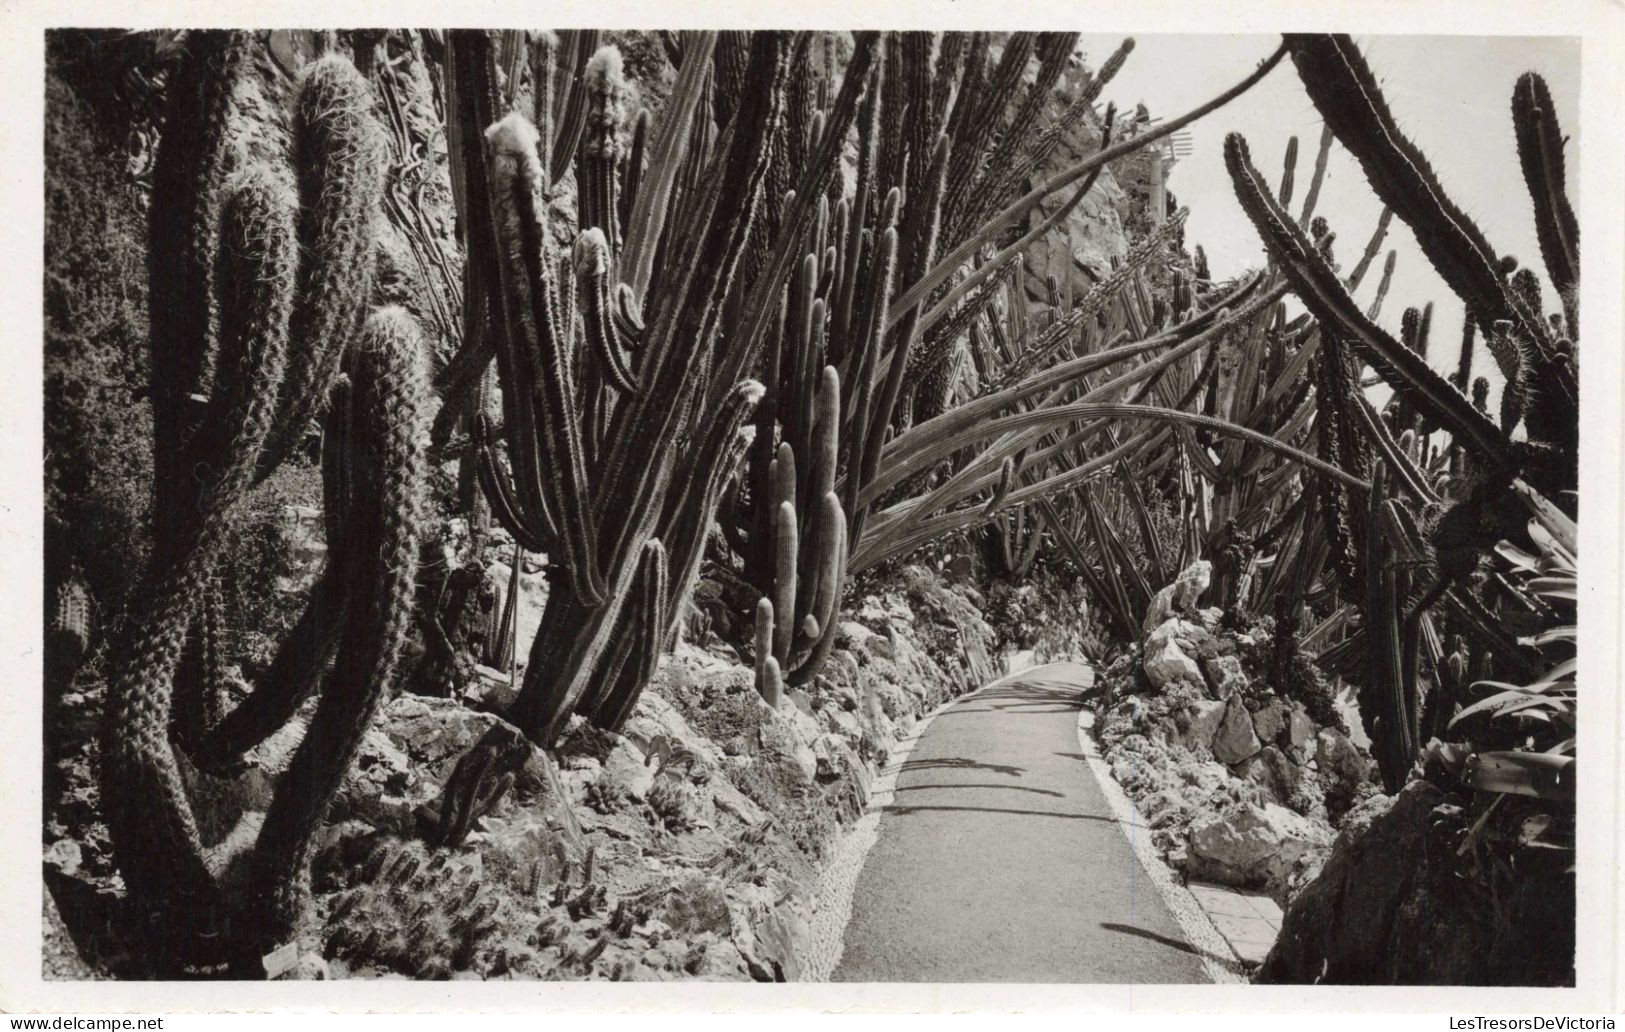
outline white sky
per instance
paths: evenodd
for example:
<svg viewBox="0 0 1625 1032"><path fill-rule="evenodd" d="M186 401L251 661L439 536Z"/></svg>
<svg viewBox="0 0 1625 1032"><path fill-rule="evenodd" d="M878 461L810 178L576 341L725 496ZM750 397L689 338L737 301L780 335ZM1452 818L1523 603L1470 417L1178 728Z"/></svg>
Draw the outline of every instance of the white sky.
<svg viewBox="0 0 1625 1032"><path fill-rule="evenodd" d="M1396 36L1355 37L1377 76L1400 127L1428 157L1450 196L1477 222L1499 254L1512 254L1547 280L1537 245L1529 196L1518 163L1509 105L1516 78L1526 70L1541 72L1551 90L1563 130L1571 139L1567 151L1571 198L1577 209L1579 40L1573 37L1456 37ZM1299 157L1292 211L1299 210L1311 173L1322 124L1288 57L1247 93L1188 128L1194 151L1170 173L1169 188L1191 212L1186 231L1187 246L1204 245L1216 279L1264 264L1262 244L1234 197L1222 157L1222 140L1229 131L1242 132L1261 171L1278 185L1287 139L1299 136ZM1174 118L1232 86L1274 50L1280 38L1260 35L1138 35L1134 52L1101 97L1129 113L1142 100L1155 117ZM1379 321L1396 336L1403 308L1435 301L1429 360L1439 370L1453 369L1459 349L1463 307L1429 266L1404 222L1394 219L1383 248L1398 250L1396 273ZM1337 231L1336 254L1344 269L1352 269L1382 210L1355 160L1334 142L1317 210ZM1080 44L1091 65L1097 65L1121 42L1122 36L1086 34ZM1358 294L1363 306L1371 298L1382 267L1380 255ZM1480 344L1473 375L1489 375L1493 366ZM1498 377L1492 376L1491 411L1499 395ZM1548 285L1547 310L1555 305Z"/></svg>

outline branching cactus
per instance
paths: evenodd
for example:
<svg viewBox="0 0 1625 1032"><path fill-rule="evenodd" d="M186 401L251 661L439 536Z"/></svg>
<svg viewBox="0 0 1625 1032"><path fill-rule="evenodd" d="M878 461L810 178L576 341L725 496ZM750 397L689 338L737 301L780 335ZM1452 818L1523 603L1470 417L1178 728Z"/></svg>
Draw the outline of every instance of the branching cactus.
<svg viewBox="0 0 1625 1032"><path fill-rule="evenodd" d="M227 964L236 976L253 975L263 954L298 934L315 832L393 678L409 621L424 488L423 340L414 321L398 308L380 310L361 323L368 299L375 205L382 189L382 145L366 84L347 60L328 55L309 66L300 85L295 124L297 196L278 174L253 166L214 182L207 173L225 158L200 159L182 139L166 146L163 159L195 170L190 178L173 166L164 173L193 194L218 190L218 203L194 205L189 234L176 233L173 211L153 215L154 327L183 321L159 305L186 294L173 279L197 271L174 258L178 240L190 240L211 271L207 292L194 292L189 319L208 330L190 339L211 358L213 383L185 449L201 475L186 505L158 523L159 543L115 650L102 753L103 803L118 864L143 927L155 937L154 966L172 973L184 964ZM173 738L176 708L193 703L180 695L178 679L187 651L203 630L197 607L220 567L233 522L254 484L276 467L311 415L332 394L323 464L330 562L307 610L250 696L184 748ZM267 811L223 816L198 809L193 786L229 775L248 762L276 775ZM194 74L244 41L207 33L187 59ZM217 106L233 86L229 76L206 77L205 103ZM319 701L302 734L293 712L320 687ZM202 146L219 149L225 142L213 129ZM198 98L180 94L176 111Z"/></svg>
<svg viewBox="0 0 1625 1032"><path fill-rule="evenodd" d="M455 32L450 45L455 94L466 103L451 144L484 179L469 175L470 265L490 271L481 284L492 323L502 408L500 426L482 411L476 422L484 488L497 518L526 550L548 551L555 577L519 693L507 716L534 741L550 746L573 714L614 729L629 717L661 654L670 648L698 571L721 492L738 468L751 434L750 418L763 389L745 376L753 343L721 332L724 309L745 300L737 263L757 219L770 145L783 111L787 39L771 33L752 37L743 73L745 85L727 131L715 143L691 132L703 93L715 33L683 33L684 69L656 127L643 129L649 164L632 175L620 159L626 116L617 52L604 48L585 63L580 111L568 101L551 141L518 113L482 125L478 114L493 115L494 47L482 32ZM541 155L573 152L572 133L581 139L577 169L582 211L569 256L554 253ZM551 37L540 37L532 65L543 82ZM686 255L679 267L655 260L661 252ZM685 181L682 170L696 164L705 172Z"/></svg>

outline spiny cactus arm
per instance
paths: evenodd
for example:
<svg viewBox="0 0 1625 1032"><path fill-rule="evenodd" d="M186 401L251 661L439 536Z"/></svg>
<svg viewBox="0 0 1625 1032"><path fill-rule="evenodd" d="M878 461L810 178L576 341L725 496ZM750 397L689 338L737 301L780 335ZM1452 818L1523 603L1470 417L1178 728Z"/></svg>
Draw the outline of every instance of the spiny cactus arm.
<svg viewBox="0 0 1625 1032"><path fill-rule="evenodd" d="M368 319L354 347L351 368L357 479L346 541L338 553L350 595L338 665L325 687L307 734L278 785L256 843L250 893L259 910L256 930L270 944L279 943L291 931L302 906L315 832L393 678L410 623L426 478L423 340L415 323L401 308L382 308Z"/></svg>
<svg viewBox="0 0 1625 1032"><path fill-rule="evenodd" d="M1034 51L1039 67L1033 81L1027 84L1021 101L998 134L997 140L981 165L976 184L970 191L973 195L983 190L998 190L1004 183L1004 171L1017 161L1019 151L1032 139L1034 127L1070 60L1081 33L1039 32Z"/></svg>
<svg viewBox="0 0 1625 1032"><path fill-rule="evenodd" d="M630 639L627 660L619 678L599 711L594 713L595 722L606 730L618 730L631 715L644 687L655 675L663 649L666 630L671 621L667 611L669 571L666 552L658 538L651 538L645 545L640 561L636 590L637 627Z"/></svg>
<svg viewBox="0 0 1625 1032"><path fill-rule="evenodd" d="M1182 129L1244 93L1264 77L1287 55L1284 44L1268 57L1248 76L1210 101L1149 131L1096 153L1036 186L985 223L977 232L940 259L922 276L893 301L888 316L888 326L895 324L917 307L945 280L968 261L983 246L992 240L1044 198L1082 179L1094 170Z"/></svg>
<svg viewBox="0 0 1625 1032"><path fill-rule="evenodd" d="M585 72L592 57L599 49L600 30L565 30L560 33L559 55L566 62L562 71L566 89L554 98L555 110L554 121L558 128L552 146L546 172L551 176L549 183L557 183L568 169L587 126L589 97Z"/></svg>
<svg viewBox="0 0 1625 1032"><path fill-rule="evenodd" d="M1164 422L1180 421L1223 434L1238 435L1259 446L1298 463L1326 477L1359 490L1369 489L1368 483L1323 460L1272 437L1213 417L1143 405L1096 402L1084 402L1009 415L989 422L977 437L995 437L1048 424L1059 425L1086 419L1142 419ZM997 472L966 483L955 492L959 498L943 498L940 490L924 499L905 502L883 514L872 535L863 538L854 553L851 569L857 572L886 558L905 553L937 535L971 527L985 521L978 507L951 511L936 517L928 515L966 496L990 488ZM1057 474L1040 483L1017 489L1006 499L1006 507L1031 504L1083 481L1140 448L1146 440L1143 436L1071 470Z"/></svg>
<svg viewBox="0 0 1625 1032"><path fill-rule="evenodd" d="M901 322L891 337L893 345L884 385L875 398L874 411L869 414L867 425L855 429L866 441L859 475L862 481L872 480L879 465L888 429L892 426L894 413L907 367L907 359L919 329L917 311ZM918 274L934 260L940 220L942 197L951 152L948 138L944 134L938 136L933 150L926 188L918 206L911 206L910 216L900 239L905 272Z"/></svg>
<svg viewBox="0 0 1625 1032"><path fill-rule="evenodd" d="M198 431L183 453L191 470L205 470L203 490L219 497L190 504L179 525L184 528L214 516L247 488L262 450L276 427L282 402L276 390L289 362L289 325L298 257L294 225L294 198L269 170L257 167L238 174L225 185L226 199L221 206L216 267L212 276L218 317L215 393L204 409Z"/></svg>
<svg viewBox="0 0 1625 1032"><path fill-rule="evenodd" d="M1334 135L1329 125L1323 125L1314 166L1309 187L1306 193L1303 206L1297 221L1301 227L1307 227L1313 217L1326 174L1331 146ZM1287 202L1283 198L1281 206L1286 207Z"/></svg>
<svg viewBox="0 0 1625 1032"><path fill-rule="evenodd" d="M1158 374L1208 344L1234 320L1245 318L1273 303L1285 290L1281 286L1243 306L1233 314L1221 310L1219 321L1196 318L1159 337L1081 356L1035 373L1019 384L964 404L904 432L887 446L878 475L862 485L861 493L854 495L859 504L869 505L884 492L940 460L942 456L986 436L980 431L991 417L1046 392L1054 392L1084 376L1126 360L1177 344L1172 350L1125 373L1092 392L1096 400L1102 400Z"/></svg>
<svg viewBox="0 0 1625 1032"><path fill-rule="evenodd" d="M610 251L602 231L592 227L578 237L574 249L574 264L577 283L576 289L582 304L582 321L589 347L607 373L611 385L622 394L636 391L635 377L621 353L624 346L614 319L609 284Z"/></svg>
<svg viewBox="0 0 1625 1032"><path fill-rule="evenodd" d="M627 89L619 47L607 45L598 49L589 60L582 75L586 101L585 128L577 157L578 229L599 229L612 248L618 241L617 166L624 148L621 133Z"/></svg>
<svg viewBox="0 0 1625 1032"><path fill-rule="evenodd" d="M140 599L122 645L113 652L126 661L112 673L104 728L102 782L104 807L118 864L133 895L161 911L174 909L164 920L182 925L201 916L194 908L206 905L215 890L169 733L177 679L199 598L207 596L232 523L230 515L250 487L258 458L277 418L279 401L276 386L286 370L288 288L293 262L291 215L286 197L267 176L249 175L236 181L222 210L220 259L216 282L221 310L222 344L214 431L224 443L185 523L175 530L179 539L165 542L136 597Z"/></svg>
<svg viewBox="0 0 1625 1032"><path fill-rule="evenodd" d="M754 670L759 691L764 682L767 663L773 659L773 643L776 635L773 600L765 595L758 600L755 612L754 626Z"/></svg>
<svg viewBox="0 0 1625 1032"><path fill-rule="evenodd" d="M973 204L966 207L956 222L949 225L947 240L957 242L992 215L1049 160L1068 132L1091 115L1099 95L1118 73L1135 47L1135 40L1131 37L1125 39L1081 88L1065 111L1029 144L1018 161L1010 162L1000 181L993 188L972 190Z"/></svg>
<svg viewBox="0 0 1625 1032"><path fill-rule="evenodd" d="M1226 140L1224 157L1239 199L1300 298L1321 322L1324 331L1344 335L1396 391L1401 391L1422 411L1427 413L1494 464L1509 468L1513 460L1507 438L1425 362L1386 334L1360 312L1334 274L1300 231L1262 187L1256 170L1251 166L1244 138L1232 133Z"/></svg>
<svg viewBox="0 0 1625 1032"><path fill-rule="evenodd" d="M1281 181L1277 193L1277 202L1284 208L1290 208L1294 185L1294 179L1298 153L1298 137L1294 135L1289 138L1283 159L1284 165Z"/></svg>
<svg viewBox="0 0 1625 1032"><path fill-rule="evenodd" d="M836 619L841 599L848 558L847 518L836 493L832 489L822 497L816 540L818 547L816 552L815 587L807 634L794 650L789 681L797 686L809 683L823 667L833 647L836 635Z"/></svg>
<svg viewBox="0 0 1625 1032"><path fill-rule="evenodd" d="M1499 259L1480 229L1449 199L1422 152L1401 132L1388 108L1375 76L1349 35L1288 34L1284 38L1307 94L1342 144L1357 158L1377 196L1411 226L1423 251L1443 279L1470 306L1481 323L1513 317L1497 269ZM1548 338L1543 326L1525 324L1520 328L1543 347Z"/></svg>
<svg viewBox="0 0 1625 1032"><path fill-rule="evenodd" d="M856 540L861 532L861 525L867 506L859 501L864 481L860 474L866 441L864 432L872 405L887 302L894 278L899 237L895 228L888 227L881 236L871 269L873 297L864 304L868 319L861 336L854 342L858 350L852 355L857 362L857 373L846 425L848 457L842 497L849 521L849 537Z"/></svg>
<svg viewBox="0 0 1625 1032"><path fill-rule="evenodd" d="M529 509L522 501L510 475L502 467L489 418L481 412L475 418L472 444L476 453L476 471L482 492L499 524L520 544L529 551L550 552L557 536L544 504Z"/></svg>
<svg viewBox="0 0 1625 1032"><path fill-rule="evenodd" d="M260 456L258 478L263 480L285 459L304 433L338 371L345 350L360 327L374 277L375 234L387 165L385 137L373 114L374 101L368 83L345 58L332 53L308 65L301 83L295 113L294 137L300 205L299 236L301 259L295 305L291 316L289 361L279 394L279 417Z"/></svg>
<svg viewBox="0 0 1625 1032"><path fill-rule="evenodd" d="M845 256L839 298L833 313L831 359L838 360L855 351L857 345L851 341L852 335L868 327L857 315L858 281L872 282L877 270L887 268L871 256L867 279L860 273L860 263L864 256L866 235L863 227L869 218L877 157L879 109L878 97L885 72L883 54L875 62L864 87L856 121L857 143L857 165L854 191L841 249ZM885 232L883 224L877 232Z"/></svg>
<svg viewBox="0 0 1625 1032"><path fill-rule="evenodd" d="M497 275L505 331L499 347L509 442L522 498L533 512L544 509L553 519L571 578L571 588L591 604L603 600L604 584L598 559L591 489L584 461L567 332L559 324L553 266L546 247L545 203L535 129L515 113L487 130L492 216L491 239L500 257Z"/></svg>
<svg viewBox="0 0 1625 1032"><path fill-rule="evenodd" d="M553 115L556 91L554 74L560 59L561 42L557 33L551 30L540 30L530 33L528 52L531 75L532 105L532 121L538 132L538 139L548 146L546 157L551 162L551 143L555 138Z"/></svg>
<svg viewBox="0 0 1625 1032"><path fill-rule="evenodd" d="M968 292L1025 255L1033 243L1047 236L1069 216L1088 194L1096 182L1102 167L1093 168L1068 200L1053 213L971 273L944 295L920 320L920 332L927 330L949 315L953 308ZM1116 108L1109 106L1106 114L1101 146L1102 151L1109 148Z"/></svg>
<svg viewBox="0 0 1625 1032"><path fill-rule="evenodd" d="M1008 456L1001 462L999 477L991 497L982 510L983 517L990 517L1000 512L1008 495L1014 484L1017 471L1015 456Z"/></svg>
<svg viewBox="0 0 1625 1032"><path fill-rule="evenodd" d="M758 682L758 692L771 709L779 709L783 696L783 680L780 665L775 657L769 656L764 663L761 677Z"/></svg>
<svg viewBox="0 0 1625 1032"><path fill-rule="evenodd" d="M725 389L721 385L734 383L743 375L771 321L777 317L779 295L799 251L799 242L805 240L816 216L817 204L829 177L835 173L858 108L859 97L868 78L869 67L877 47L874 32L855 33L854 50L835 101L826 118L821 140L797 186L795 200L787 213L769 264L754 279L742 313L743 329L733 341L727 341L715 367L713 393ZM712 393L710 402L714 405L720 394Z"/></svg>
<svg viewBox="0 0 1625 1032"><path fill-rule="evenodd" d="M1016 32L1008 38L989 82L979 90L967 91L963 83L955 106L967 105L966 117L955 120L951 162L944 193L951 214L957 214L956 208L968 200L971 186L981 172L980 161L989 152L989 145L1004 126L1005 115L1020 90L1037 41L1037 33Z"/></svg>
<svg viewBox="0 0 1625 1032"><path fill-rule="evenodd" d="M190 508L181 500L189 479L181 453L201 414L187 399L198 392L210 353L214 235L222 188L232 162L225 129L233 107L234 90L248 64L249 34L201 30L188 33L182 58L168 86L168 110L154 165L152 203L148 211L149 249L149 325L154 433L155 515L161 540L167 537L166 521Z"/></svg>
<svg viewBox="0 0 1625 1032"><path fill-rule="evenodd" d="M1544 263L1563 303L1570 335L1578 329L1579 227L1567 195L1564 142L1552 99L1543 77L1528 71L1517 80L1512 100L1515 134L1524 178L1534 203L1537 234Z"/></svg>
<svg viewBox="0 0 1625 1032"><path fill-rule="evenodd" d="M712 359L725 301L757 212L774 127L781 116L783 71L782 41L766 32L754 39L748 72L752 86L743 99L739 117L729 123L703 198L689 208L683 229L674 237L679 250L691 250L695 258L676 273L680 281L658 292L659 308L650 314L651 330L641 371L641 388L623 423L620 418L597 497L599 512L631 512L644 505L660 512L660 496L650 494L651 485L645 471L648 442L669 440L690 414L692 401L703 396L705 378L726 375L727 366ZM603 544L609 554L624 555L631 541L624 539ZM713 218L721 196L728 197L727 218ZM718 394L704 410L720 409L724 398ZM740 381L735 375L722 395Z"/></svg>
<svg viewBox="0 0 1625 1032"><path fill-rule="evenodd" d="M788 663L789 652L795 630L795 608L797 581L797 562L799 554L799 530L796 510L793 502L783 501L778 506L774 524L775 564L773 587L774 612L783 615L777 622L773 643L773 655L781 660L781 667Z"/></svg>
<svg viewBox="0 0 1625 1032"><path fill-rule="evenodd" d="M624 253L625 246L624 231L631 218L642 183L651 120L649 110L640 109L634 123L629 151L624 164L617 217L623 233L621 244Z"/></svg>

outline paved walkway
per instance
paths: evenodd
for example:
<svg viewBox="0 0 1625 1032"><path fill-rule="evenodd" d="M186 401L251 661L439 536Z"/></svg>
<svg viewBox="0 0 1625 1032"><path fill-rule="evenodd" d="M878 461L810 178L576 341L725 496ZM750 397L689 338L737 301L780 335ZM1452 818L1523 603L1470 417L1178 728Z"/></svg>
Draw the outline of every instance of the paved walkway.
<svg viewBox="0 0 1625 1032"><path fill-rule="evenodd" d="M878 836L858 878L842 956L831 980L854 982L1030 982L1175 983L1206 982L1200 953L1190 944L1147 876L1079 749L1076 727L1082 691L1092 685L1092 671L1078 664L1051 664L1012 676L971 694L937 715L901 769L892 802L884 808Z"/></svg>

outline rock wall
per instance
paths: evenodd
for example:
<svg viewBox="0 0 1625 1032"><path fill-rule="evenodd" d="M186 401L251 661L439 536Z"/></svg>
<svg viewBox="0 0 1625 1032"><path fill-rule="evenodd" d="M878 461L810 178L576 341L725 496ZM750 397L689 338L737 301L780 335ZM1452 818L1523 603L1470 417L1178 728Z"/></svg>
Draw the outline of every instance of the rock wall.
<svg viewBox="0 0 1625 1032"><path fill-rule="evenodd" d="M1560 867L1551 869L1489 843L1463 850L1472 833L1461 802L1420 778L1393 796L1373 796L1350 812L1323 867L1288 906L1280 935L1256 977L1264 983L1483 985L1574 985L1574 876Z"/></svg>
<svg viewBox="0 0 1625 1032"><path fill-rule="evenodd" d="M1268 622L1241 630L1224 626L1220 610L1195 608L1210 578L1209 564L1200 560L1157 595L1144 621L1144 640L1121 653L1106 669L1096 704L1095 733L1114 776L1151 824L1153 843L1172 864L1193 878L1268 891L1284 903L1295 887L1312 875L1331 843L1334 824L1356 801L1375 793L1372 763L1341 726L1315 717L1328 712L1312 698L1325 684L1270 685L1263 674L1274 636Z"/></svg>

